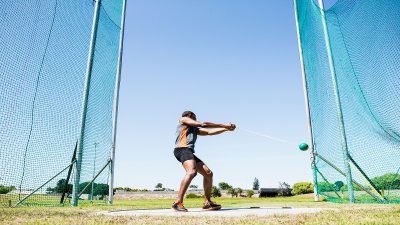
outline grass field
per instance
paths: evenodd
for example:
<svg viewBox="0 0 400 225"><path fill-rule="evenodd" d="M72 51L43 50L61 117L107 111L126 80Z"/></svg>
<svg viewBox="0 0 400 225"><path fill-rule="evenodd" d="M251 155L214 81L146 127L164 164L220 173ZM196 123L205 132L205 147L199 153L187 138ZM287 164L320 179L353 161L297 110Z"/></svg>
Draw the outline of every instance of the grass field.
<svg viewBox="0 0 400 225"><path fill-rule="evenodd" d="M33 207L5 208L0 208L0 223L3 224L319 224L400 224L400 205L360 204L342 204L323 202L313 202L312 196L302 196L298 197L256 198L219 198L215 200L225 207L245 207L249 206L272 207L301 207L324 208L333 208L338 209L335 211L329 210L314 214L286 215L262 216L230 217L177 217L147 216L115 216L97 215L96 212L107 210L149 209L154 208L169 208L173 200L169 199L157 200L127 200L115 201L115 204L111 206L100 204L83 203L78 207ZM202 199L186 199L184 204L189 208L202 206Z"/></svg>

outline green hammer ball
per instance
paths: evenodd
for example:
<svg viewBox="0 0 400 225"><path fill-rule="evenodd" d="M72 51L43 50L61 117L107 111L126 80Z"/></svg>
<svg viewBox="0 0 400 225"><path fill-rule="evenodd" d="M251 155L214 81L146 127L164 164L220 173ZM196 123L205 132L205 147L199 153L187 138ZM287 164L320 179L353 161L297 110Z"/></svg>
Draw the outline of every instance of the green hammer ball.
<svg viewBox="0 0 400 225"><path fill-rule="evenodd" d="M304 151L308 150L309 147L307 143L303 143L299 144L299 149L302 151Z"/></svg>

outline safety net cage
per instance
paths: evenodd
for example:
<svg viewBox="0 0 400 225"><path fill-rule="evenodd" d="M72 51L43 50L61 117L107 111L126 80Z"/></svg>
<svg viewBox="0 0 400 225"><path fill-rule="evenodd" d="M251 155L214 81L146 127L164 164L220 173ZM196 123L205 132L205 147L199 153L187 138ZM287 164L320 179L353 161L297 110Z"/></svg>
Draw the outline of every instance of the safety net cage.
<svg viewBox="0 0 400 225"><path fill-rule="evenodd" d="M313 165L314 181L319 194L329 201L344 202L396 203L400 202L400 83L400 1L394 0L338 0L332 7L323 9L322 1L306 0L294 0L298 28L301 58L304 65L305 85L310 113L314 161Z"/></svg>
<svg viewBox="0 0 400 225"><path fill-rule="evenodd" d="M0 139L0 207L27 205L57 205L85 203L104 203L108 201L112 187L112 164L115 135L115 103L117 99L121 58L124 9L124 0L12 0L0 0Z"/></svg>

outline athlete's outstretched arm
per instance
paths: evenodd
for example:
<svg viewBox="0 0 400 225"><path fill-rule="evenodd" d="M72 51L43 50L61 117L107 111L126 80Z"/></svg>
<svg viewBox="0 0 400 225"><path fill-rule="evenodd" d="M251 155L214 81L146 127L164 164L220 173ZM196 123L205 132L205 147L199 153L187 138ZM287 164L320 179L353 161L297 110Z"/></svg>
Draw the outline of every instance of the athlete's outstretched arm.
<svg viewBox="0 0 400 225"><path fill-rule="evenodd" d="M180 120L181 123L189 126L200 127L202 127L203 123L199 121L194 120L188 117L182 117Z"/></svg>
<svg viewBox="0 0 400 225"><path fill-rule="evenodd" d="M225 128L229 130L234 130L236 127L236 125L231 123L227 124L219 124L211 122L203 122L203 126L201 127L206 128Z"/></svg>
<svg viewBox="0 0 400 225"><path fill-rule="evenodd" d="M220 134L227 131L233 131L233 129L221 128L209 129L199 128L198 133L197 131L198 135L204 136L211 135L215 135Z"/></svg>
<svg viewBox="0 0 400 225"><path fill-rule="evenodd" d="M180 120L180 122L186 125L197 127L206 128L224 128L230 130L234 130L236 127L236 125L231 123L227 124L221 124L210 122L202 122L194 120L188 117L182 117Z"/></svg>

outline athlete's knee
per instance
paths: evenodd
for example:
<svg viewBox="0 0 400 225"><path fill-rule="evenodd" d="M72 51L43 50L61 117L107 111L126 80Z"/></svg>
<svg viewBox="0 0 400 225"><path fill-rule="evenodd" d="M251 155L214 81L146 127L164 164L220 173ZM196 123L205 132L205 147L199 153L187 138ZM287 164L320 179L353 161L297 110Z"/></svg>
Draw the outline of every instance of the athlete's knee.
<svg viewBox="0 0 400 225"><path fill-rule="evenodd" d="M207 170L209 171L206 171L206 175L208 178L212 178L213 176L213 172L211 170Z"/></svg>
<svg viewBox="0 0 400 225"><path fill-rule="evenodd" d="M187 175L192 178L194 178L197 174L197 170L196 169L192 169L187 171Z"/></svg>

